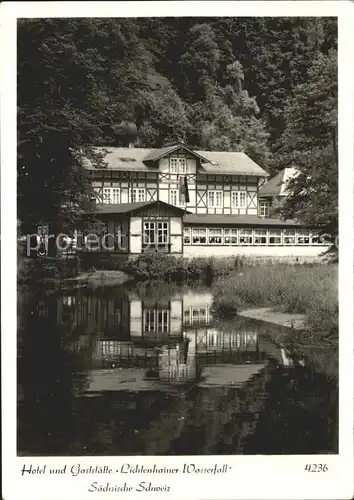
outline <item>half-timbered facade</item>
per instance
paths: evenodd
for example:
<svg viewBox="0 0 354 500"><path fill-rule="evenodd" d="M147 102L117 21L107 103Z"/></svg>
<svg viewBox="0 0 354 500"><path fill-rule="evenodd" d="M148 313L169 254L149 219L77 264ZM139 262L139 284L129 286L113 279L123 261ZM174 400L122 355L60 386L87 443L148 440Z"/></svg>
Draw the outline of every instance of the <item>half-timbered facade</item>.
<svg viewBox="0 0 354 500"><path fill-rule="evenodd" d="M155 150L138 148L114 148L100 149L105 155L106 169L96 169L88 164L88 168L98 204L116 204L132 202L161 201L186 210L191 213L210 214L258 215L258 190L261 183L268 175L265 171L243 153L231 152L222 152L192 151L183 146L174 146Z"/></svg>
<svg viewBox="0 0 354 500"><path fill-rule="evenodd" d="M183 217L186 211L160 201L137 202L116 204L103 204L97 207L97 216L100 220L100 231L95 228L89 229L88 233L95 237L98 231L98 236L90 244L90 250L117 252L129 254L140 254L147 249L151 249L176 254L183 254Z"/></svg>
<svg viewBox="0 0 354 500"><path fill-rule="evenodd" d="M298 175L298 169L289 167L283 169L277 174L265 182L259 189L259 215L262 217L268 217L273 214L275 209L281 206L284 202L289 193L288 187L291 180Z"/></svg>
<svg viewBox="0 0 354 500"><path fill-rule="evenodd" d="M269 217L269 211L263 202L269 202L266 193L261 196L262 191L279 182L275 179L267 182L268 173L242 152L193 151L182 144L156 149L134 148L97 148L98 152L102 153L106 167L97 169L87 161L87 169L94 192L96 214L103 223L103 232L110 241L110 251L139 254L150 248L188 256L246 255L267 256L316 256L328 247L319 242L318 232L293 221L283 221ZM108 250L98 243L96 250Z"/></svg>

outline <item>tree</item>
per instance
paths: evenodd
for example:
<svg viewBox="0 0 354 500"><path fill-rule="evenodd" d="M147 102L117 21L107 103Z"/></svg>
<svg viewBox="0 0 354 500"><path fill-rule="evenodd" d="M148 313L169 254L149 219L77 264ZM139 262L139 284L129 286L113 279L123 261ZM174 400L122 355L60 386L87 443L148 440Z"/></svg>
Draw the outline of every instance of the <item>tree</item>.
<svg viewBox="0 0 354 500"><path fill-rule="evenodd" d="M222 87L208 84L205 92L206 96L205 100L190 107L190 121L194 127L194 136L192 142L204 149L226 151L242 151L249 155L253 160L265 166L270 162L269 153L267 145L268 135L263 122L259 117L259 109L255 99L249 96L247 91L243 87L244 76L243 69L240 63L236 61L226 67L226 85Z"/></svg>
<svg viewBox="0 0 354 500"><path fill-rule="evenodd" d="M186 138L186 135L189 128L189 124L184 103L172 87L169 81L157 73L153 72L146 75L149 86L143 90L137 89L134 106L135 112L135 118L139 128L138 139L139 146L150 147L159 147L175 143Z"/></svg>
<svg viewBox="0 0 354 500"><path fill-rule="evenodd" d="M206 94L206 89L211 85L215 85L216 83L220 57L220 52L216 41L214 32L209 24L205 23L201 24L195 24L188 32L187 42L185 51L180 58L179 64L184 77L182 94L188 102L196 102L203 99Z"/></svg>
<svg viewBox="0 0 354 500"><path fill-rule="evenodd" d="M281 211L283 217L295 217L309 224L321 225L324 231L336 235L338 230L338 169L336 132L337 126L337 53L333 51L327 56L320 54L308 72L308 81L295 87L294 95L286 109L286 128L281 140L281 144L276 154L276 161L280 167L293 166L298 167L300 174L289 183L290 195Z"/></svg>
<svg viewBox="0 0 354 500"><path fill-rule="evenodd" d="M336 18L322 18L286 17L284 18L221 18L217 20L212 20L213 29L221 54L221 60L219 80L222 86L225 73L225 68L228 63L225 54L230 58L230 54L243 65L245 73L245 85L251 95L255 96L260 109L260 114L266 122L268 131L270 135L269 146L273 146L285 128L285 119L284 114L287 101L296 85L306 82L308 69L320 53L327 54L329 49L336 48Z"/></svg>
<svg viewBox="0 0 354 500"><path fill-rule="evenodd" d="M75 225L75 217L88 209L90 198L84 165L85 158L90 159L94 164L102 166L101 159L94 151L93 146L107 143L112 125L132 116L133 89L143 80L142 76L151 62L134 35L134 27L131 20L102 20L48 19L20 21L18 31L18 214L25 227L39 223L43 220L51 221L53 229L60 230L69 224Z"/></svg>

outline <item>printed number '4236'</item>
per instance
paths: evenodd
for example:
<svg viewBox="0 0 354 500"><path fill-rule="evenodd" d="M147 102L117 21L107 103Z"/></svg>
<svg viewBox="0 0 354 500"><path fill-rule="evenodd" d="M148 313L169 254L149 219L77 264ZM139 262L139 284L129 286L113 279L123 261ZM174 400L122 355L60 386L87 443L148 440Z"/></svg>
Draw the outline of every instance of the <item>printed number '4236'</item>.
<svg viewBox="0 0 354 500"><path fill-rule="evenodd" d="M328 465L326 464L306 464L305 469L305 471L312 472L324 472L328 471Z"/></svg>

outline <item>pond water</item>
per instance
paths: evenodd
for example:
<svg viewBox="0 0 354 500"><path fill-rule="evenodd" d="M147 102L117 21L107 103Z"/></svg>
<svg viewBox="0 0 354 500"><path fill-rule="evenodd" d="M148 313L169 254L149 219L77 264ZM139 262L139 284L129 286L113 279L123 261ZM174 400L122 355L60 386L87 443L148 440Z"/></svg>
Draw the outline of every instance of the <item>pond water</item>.
<svg viewBox="0 0 354 500"><path fill-rule="evenodd" d="M168 286L152 287L122 286L94 288L85 287L68 289L49 294L44 288L20 294L18 325L18 454L23 455L79 455L198 455L221 454L298 454L337 453L338 443L338 390L336 377L330 377L319 366L272 342L272 338L289 334L285 328L239 317L223 322L213 317L210 290Z"/></svg>

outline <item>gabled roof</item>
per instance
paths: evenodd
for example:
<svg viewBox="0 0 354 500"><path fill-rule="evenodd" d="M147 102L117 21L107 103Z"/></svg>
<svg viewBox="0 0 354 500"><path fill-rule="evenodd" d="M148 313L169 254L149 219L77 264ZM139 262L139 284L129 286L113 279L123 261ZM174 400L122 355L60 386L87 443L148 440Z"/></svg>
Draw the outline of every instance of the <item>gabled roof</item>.
<svg viewBox="0 0 354 500"><path fill-rule="evenodd" d="M265 184L259 189L259 197L285 196L287 195L287 187L289 180L298 174L298 169L289 167L285 168L273 177Z"/></svg>
<svg viewBox="0 0 354 500"><path fill-rule="evenodd" d="M95 151L105 154L104 160L107 164L107 170L125 171L158 172L158 168L148 164L159 159L182 148L191 154L199 158L201 162L201 172L208 174L242 175L249 176L267 177L269 175L263 169L243 152L194 151L181 144L177 144L163 148L137 148L95 147ZM86 168L93 170L104 170L101 168L97 168L93 166L90 160L86 160Z"/></svg>
<svg viewBox="0 0 354 500"><path fill-rule="evenodd" d="M267 177L269 174L243 152L227 152L205 151L197 151L197 153L206 158L209 162L202 163L202 167L207 174L228 174L235 175L256 176Z"/></svg>
<svg viewBox="0 0 354 500"><path fill-rule="evenodd" d="M96 204L96 211L101 214L114 214L112 213L121 214L129 213L132 211L137 209L142 208L151 204L151 202L130 202L132 203L112 204Z"/></svg>
<svg viewBox="0 0 354 500"><path fill-rule="evenodd" d="M162 201L149 201L145 202L134 202L118 204L106 204L96 205L96 209L97 213L102 214L125 214L138 212L141 208L148 207L156 205L160 205L171 208L177 213L183 214L188 213L187 211L178 207L169 204Z"/></svg>
<svg viewBox="0 0 354 500"><path fill-rule="evenodd" d="M199 225L197 224L206 225L238 225L246 227L263 226L275 226L279 227L290 226L294 227L304 225L292 220L285 221L280 219L276 219L259 217L256 215L251 215L209 214L186 214L183 218L183 224Z"/></svg>
<svg viewBox="0 0 354 500"><path fill-rule="evenodd" d="M201 152L191 150L183 144L177 144L175 145L174 145L163 148L153 150L145 157L144 161L150 161L157 160L180 149L183 149L189 153L200 158L203 162L208 160L199 153Z"/></svg>
<svg viewBox="0 0 354 500"><path fill-rule="evenodd" d="M145 158L152 152L157 150L149 148L133 148L101 147L96 147L94 151L101 153L108 153L104 156L104 160L107 164L107 169L111 170L126 171L141 171L158 172L157 168L152 168L144 163ZM95 168L88 159L86 162L86 167L93 170L105 170L100 168Z"/></svg>
<svg viewBox="0 0 354 500"><path fill-rule="evenodd" d="M167 155L172 153L177 150L182 146L179 145L174 145L170 146L158 149L153 149L148 153L144 159L146 161L152 161L157 160Z"/></svg>

